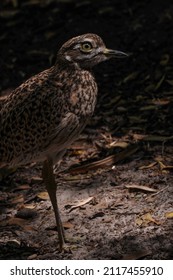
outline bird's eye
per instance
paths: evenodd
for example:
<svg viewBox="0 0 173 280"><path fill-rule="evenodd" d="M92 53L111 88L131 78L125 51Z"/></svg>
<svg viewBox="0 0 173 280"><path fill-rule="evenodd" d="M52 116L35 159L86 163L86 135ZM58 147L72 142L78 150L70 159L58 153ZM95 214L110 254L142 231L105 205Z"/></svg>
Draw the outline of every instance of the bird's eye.
<svg viewBox="0 0 173 280"><path fill-rule="evenodd" d="M87 53L85 52L90 52L92 49L93 48L91 43L89 42L85 42L81 44L81 51Z"/></svg>

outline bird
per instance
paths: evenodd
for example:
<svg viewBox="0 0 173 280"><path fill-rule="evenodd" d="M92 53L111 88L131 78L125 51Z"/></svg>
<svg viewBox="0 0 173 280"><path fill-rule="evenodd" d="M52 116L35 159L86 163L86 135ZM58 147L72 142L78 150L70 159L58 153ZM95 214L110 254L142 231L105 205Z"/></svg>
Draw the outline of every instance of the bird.
<svg viewBox="0 0 173 280"><path fill-rule="evenodd" d="M54 212L58 234L59 244L59 250L62 251L66 249L66 240L57 200L56 193L57 187L53 170L54 164L60 161L67 149L77 138L87 124L88 121L93 115L96 103L98 91L98 87L92 72L92 68L99 63L114 58L119 58L128 56L126 53L111 49L107 49L101 37L92 33L87 33L70 39L64 43L57 53L56 59L54 65L30 78L13 90L7 98L0 112L0 166L18 167L33 162L42 163L42 177L52 205Z"/></svg>

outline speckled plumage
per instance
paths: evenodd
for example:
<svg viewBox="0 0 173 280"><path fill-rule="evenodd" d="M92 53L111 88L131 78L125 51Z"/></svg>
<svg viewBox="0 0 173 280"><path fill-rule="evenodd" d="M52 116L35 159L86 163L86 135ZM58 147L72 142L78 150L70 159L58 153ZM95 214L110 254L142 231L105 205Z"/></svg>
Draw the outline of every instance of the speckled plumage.
<svg viewBox="0 0 173 280"><path fill-rule="evenodd" d="M56 161L60 159L67 147L76 139L87 123L88 119L92 116L95 107L97 94L97 85L90 69L95 65L114 56L124 56L125 54L120 52L106 49L105 45L100 37L94 34L86 34L73 38L65 43L58 52L56 62L54 66L32 77L17 88L11 94L7 99L0 113L0 165L16 166L34 161L39 162L44 162L43 173L43 177L54 209L60 242L60 250L64 245L64 236L56 199L56 189L52 166Z"/></svg>
<svg viewBox="0 0 173 280"><path fill-rule="evenodd" d="M77 137L89 118L93 113L96 101L97 90L97 86L92 75L87 70L76 70L72 67L68 67L63 70L59 67L53 67L33 77L20 86L11 94L1 112L1 118L2 122L0 130L1 140L1 161L11 165L16 165L25 164L32 161L43 161L48 154L55 158L55 154L68 146Z"/></svg>

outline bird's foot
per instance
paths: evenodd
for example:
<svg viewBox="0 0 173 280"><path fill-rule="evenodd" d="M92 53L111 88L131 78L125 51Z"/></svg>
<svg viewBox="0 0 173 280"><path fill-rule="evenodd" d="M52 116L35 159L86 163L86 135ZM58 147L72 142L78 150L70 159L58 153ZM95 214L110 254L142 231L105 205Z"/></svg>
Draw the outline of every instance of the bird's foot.
<svg viewBox="0 0 173 280"><path fill-rule="evenodd" d="M65 243L64 242L61 246L60 244L60 252L63 253L72 253L72 246Z"/></svg>
<svg viewBox="0 0 173 280"><path fill-rule="evenodd" d="M78 247L78 239L74 238L65 238L65 240L62 245L60 243L60 251L66 253L72 253L72 251L77 249Z"/></svg>

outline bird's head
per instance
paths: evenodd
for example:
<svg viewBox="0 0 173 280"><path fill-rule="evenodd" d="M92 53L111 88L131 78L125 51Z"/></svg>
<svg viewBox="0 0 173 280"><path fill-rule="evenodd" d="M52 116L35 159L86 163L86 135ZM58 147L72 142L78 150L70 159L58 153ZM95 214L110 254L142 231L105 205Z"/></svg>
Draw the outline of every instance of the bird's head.
<svg viewBox="0 0 173 280"><path fill-rule="evenodd" d="M115 57L116 58L126 57L128 55L124 53L116 50L108 49L106 47L104 43L100 37L98 35L89 33L79 36L75 37L69 40L65 43L63 45L59 50L57 59L65 62L71 64L71 63L76 65L81 68L90 68L97 64L101 62Z"/></svg>

